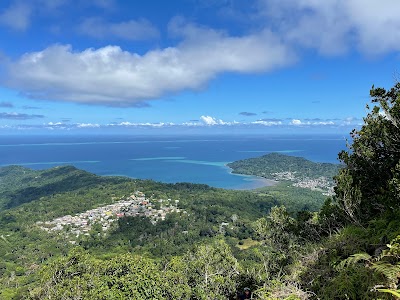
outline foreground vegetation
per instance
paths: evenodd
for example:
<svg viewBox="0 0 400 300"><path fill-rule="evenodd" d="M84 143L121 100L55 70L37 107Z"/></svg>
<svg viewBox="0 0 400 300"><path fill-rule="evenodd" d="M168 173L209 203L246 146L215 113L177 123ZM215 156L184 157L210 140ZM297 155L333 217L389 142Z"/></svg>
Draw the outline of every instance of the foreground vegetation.
<svg viewBox="0 0 400 300"><path fill-rule="evenodd" d="M259 191L232 191L191 184L167 184L116 177L101 177L69 167L62 167L41 171L35 171L19 167L7 167L0 170L0 299L234 299L244 287L251 287L255 299L390 299L399 298L400 258L400 84L396 84L390 91L373 87L371 94L374 104L359 131L353 131L351 149L338 154L344 166L335 174L335 195L327 199L324 204L299 193L296 199L296 188L282 185ZM79 237L75 245L64 239L60 233L42 231L36 223L110 204L136 191L142 192L152 199L179 199L180 213L171 213L154 225L145 217L121 217L107 233L94 224L89 235Z"/></svg>

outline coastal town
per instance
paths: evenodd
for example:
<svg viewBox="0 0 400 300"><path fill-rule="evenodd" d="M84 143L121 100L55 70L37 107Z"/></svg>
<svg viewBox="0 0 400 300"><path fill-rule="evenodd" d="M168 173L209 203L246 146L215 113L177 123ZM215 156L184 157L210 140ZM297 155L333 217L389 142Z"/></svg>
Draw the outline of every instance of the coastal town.
<svg viewBox="0 0 400 300"><path fill-rule="evenodd" d="M328 180L328 178L324 176L318 177L317 178L301 177L297 175L297 172L286 171L282 172L270 173L276 181L292 181L292 186L309 189L317 191L321 191L324 196L330 196L334 195L334 185L332 180Z"/></svg>
<svg viewBox="0 0 400 300"><path fill-rule="evenodd" d="M106 233L111 228L112 224L120 218L129 216L134 217L148 217L154 226L160 220L165 220L167 214L174 212L178 213L181 212L185 214L188 212L180 210L177 206L180 200L163 199L159 199L153 202L140 191L136 191L127 197L119 200L112 204L96 208L74 215L68 215L57 218L51 221L40 221L36 223L41 229L50 232L60 232L70 238L77 238L82 235L89 236L94 224L100 224L102 233ZM70 243L76 243L72 239Z"/></svg>

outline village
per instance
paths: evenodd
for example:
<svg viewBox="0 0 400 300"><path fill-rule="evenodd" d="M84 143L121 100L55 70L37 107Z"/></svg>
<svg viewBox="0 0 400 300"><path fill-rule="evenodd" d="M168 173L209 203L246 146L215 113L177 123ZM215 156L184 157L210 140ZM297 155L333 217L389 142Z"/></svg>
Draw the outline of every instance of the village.
<svg viewBox="0 0 400 300"><path fill-rule="evenodd" d="M293 182L292 186L303 188L311 189L312 190L321 191L324 196L330 196L334 195L333 183L328 180L328 178L323 176L316 178L300 177L296 176L296 172L284 171L286 172L277 172L271 174L276 181L281 181L281 180Z"/></svg>
<svg viewBox="0 0 400 300"><path fill-rule="evenodd" d="M149 218L154 226L160 220L165 220L167 213L178 212L187 213L177 207L179 200L163 199L156 200L157 204L153 203L141 191L137 191L127 197L112 204L89 210L74 216L68 215L57 218L51 221L42 222L40 221L36 223L41 229L50 232L60 232L64 234L68 237L78 237L81 235L89 236L94 224L99 224L101 227L101 231L105 233L118 218L132 216L145 217ZM74 243L74 241L69 242Z"/></svg>

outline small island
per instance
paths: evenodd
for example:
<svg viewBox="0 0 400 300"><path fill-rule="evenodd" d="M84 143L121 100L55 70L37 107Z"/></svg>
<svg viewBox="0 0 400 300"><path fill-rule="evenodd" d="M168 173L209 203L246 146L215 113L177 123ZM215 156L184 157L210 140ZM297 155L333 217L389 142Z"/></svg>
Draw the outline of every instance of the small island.
<svg viewBox="0 0 400 300"><path fill-rule="evenodd" d="M257 176L272 180L279 182L283 181L287 181L291 182L293 186L303 188L320 191L327 196L333 195L333 185L334 187L333 177L337 173L340 166L339 164L326 163L319 163L313 162L301 157L290 156L277 153L271 153L260 157L241 160L227 164L228 167L232 169L232 173Z"/></svg>

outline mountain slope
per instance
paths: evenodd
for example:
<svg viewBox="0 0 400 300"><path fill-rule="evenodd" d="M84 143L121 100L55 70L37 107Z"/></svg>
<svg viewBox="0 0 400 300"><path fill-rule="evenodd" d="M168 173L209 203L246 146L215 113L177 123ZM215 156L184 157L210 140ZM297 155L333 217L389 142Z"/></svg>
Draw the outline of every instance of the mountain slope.
<svg viewBox="0 0 400 300"><path fill-rule="evenodd" d="M104 178L78 169L72 166L62 166L44 170L33 170L19 166L9 166L0 168L0 211L6 209L16 207L22 204L37 200L43 197L55 194L76 190L111 181L116 182L126 181L128 179L116 178Z"/></svg>

